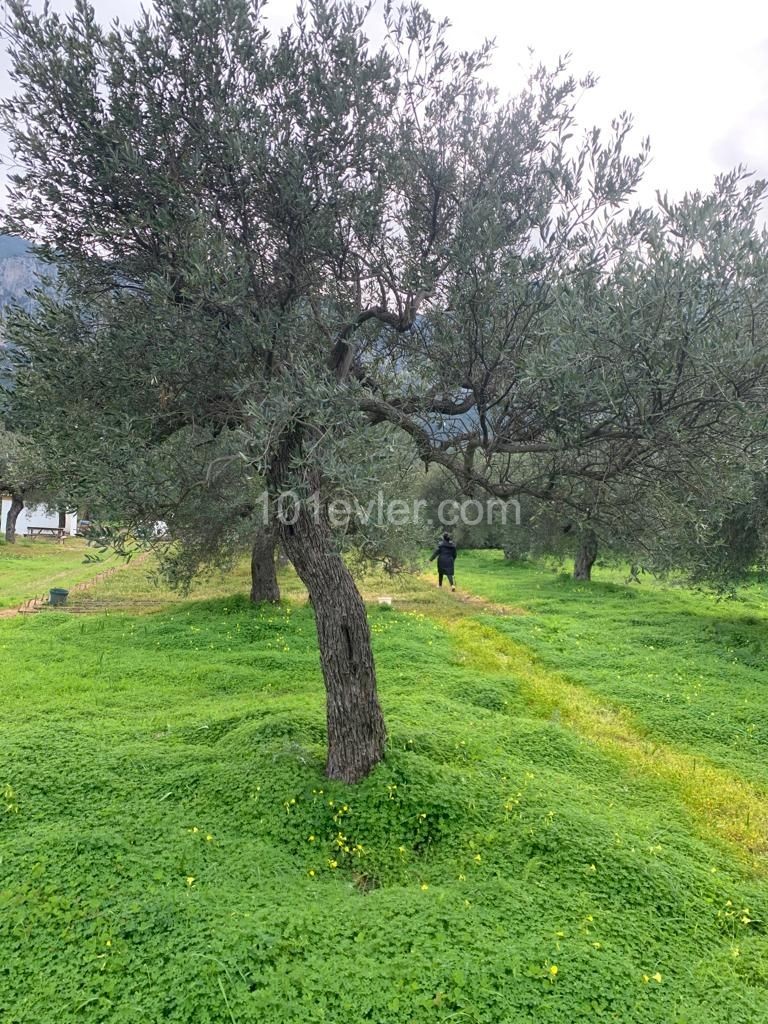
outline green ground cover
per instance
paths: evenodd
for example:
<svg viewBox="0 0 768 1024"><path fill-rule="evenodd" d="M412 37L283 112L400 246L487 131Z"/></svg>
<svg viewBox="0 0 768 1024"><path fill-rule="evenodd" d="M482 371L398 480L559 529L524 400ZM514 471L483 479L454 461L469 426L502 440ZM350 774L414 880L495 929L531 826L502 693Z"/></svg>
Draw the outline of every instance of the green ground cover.
<svg viewBox="0 0 768 1024"><path fill-rule="evenodd" d="M461 553L460 585L493 601L523 606L529 614L494 619L493 626L535 652L546 666L564 672L572 680L628 709L650 734L738 773L768 788L768 591L759 585L743 589L735 599L727 599L657 582L644 575L642 585L620 583L627 573L598 569L590 585L574 581L564 572L505 561L498 552L482 551Z"/></svg>
<svg viewBox="0 0 768 1024"><path fill-rule="evenodd" d="M64 588L89 579L116 564L115 558L108 558L98 563L85 563L84 559L88 549L85 541L79 538L69 538L62 544L46 539L27 540L19 537L15 544L0 543L0 608L12 608L31 598L47 595L49 588L59 586Z"/></svg>
<svg viewBox="0 0 768 1024"><path fill-rule="evenodd" d="M499 616L413 582L391 585L397 611L370 605L382 700L390 731L388 758L363 784L349 788L323 779L324 712L311 609L297 601L275 608L252 608L242 596L219 597L220 579L191 602L164 603L132 568L94 587L96 614L54 612L0 621L0 1019L17 1024L81 1021L269 1024L454 1021L492 1023L605 1021L671 1024L753 1024L768 1020L768 881L736 842L725 842L673 775L662 777L589 733L591 683L578 678L584 716L573 725L540 695L561 685L546 664L572 675L583 668L542 648L540 670L515 645L539 645L544 622L558 615L563 629L588 631L597 670L615 642L618 589L606 591L604 641L597 641L600 603L543 570L511 569L496 554L462 555L462 587L486 574L492 600L531 608L531 615ZM680 733L681 746L718 753L708 734L691 725ZM636 617L652 618L672 597L653 589ZM649 634L629 632L636 661L644 658ZM737 730L739 704L722 701L721 715ZM669 684L658 675L646 692L662 703ZM730 765L737 785L750 764L745 754ZM145 614L108 611L134 602ZM651 724L678 740L667 719ZM681 703L695 719L697 703ZM696 595L673 596L698 606ZM371 599L382 585L368 581Z"/></svg>

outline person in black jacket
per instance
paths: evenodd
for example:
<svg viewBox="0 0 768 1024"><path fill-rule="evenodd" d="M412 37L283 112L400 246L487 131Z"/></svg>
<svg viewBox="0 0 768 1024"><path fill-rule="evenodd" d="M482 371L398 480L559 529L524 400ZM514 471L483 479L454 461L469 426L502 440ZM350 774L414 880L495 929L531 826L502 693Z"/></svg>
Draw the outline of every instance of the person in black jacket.
<svg viewBox="0 0 768 1024"><path fill-rule="evenodd" d="M455 544L451 539L448 533L444 533L435 550L429 559L431 561L437 558L438 579L438 586L442 588L444 575L448 579L452 591L455 591L454 576L454 565L457 553L457 549Z"/></svg>

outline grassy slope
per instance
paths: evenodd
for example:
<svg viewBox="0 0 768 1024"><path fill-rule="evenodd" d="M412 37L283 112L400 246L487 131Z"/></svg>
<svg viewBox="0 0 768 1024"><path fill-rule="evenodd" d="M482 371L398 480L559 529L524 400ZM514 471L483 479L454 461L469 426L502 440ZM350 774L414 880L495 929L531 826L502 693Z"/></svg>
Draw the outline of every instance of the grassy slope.
<svg viewBox="0 0 768 1024"><path fill-rule="evenodd" d="M46 595L50 587L57 586L66 588L88 579L116 564L113 558L99 563L84 563L87 546L84 540L77 538L70 538L62 545L44 538L32 541L19 538L14 545L0 543L0 608L12 608L34 597Z"/></svg>
<svg viewBox="0 0 768 1024"><path fill-rule="evenodd" d="M650 734L708 759L768 788L768 599L764 588L749 588L736 600L726 600L645 580L640 586L619 583L620 573L599 569L592 584L579 584L563 573L507 563L496 551L462 553L460 584L492 600L523 605L530 615L493 620L496 628L535 651L544 665L559 669L572 680L630 710Z"/></svg>
<svg viewBox="0 0 768 1024"><path fill-rule="evenodd" d="M330 784L322 777L323 703L309 608L253 609L239 597L181 604L153 614L74 616L55 612L0 622L0 658L15 669L2 675L0 739L0 966L0 1018L13 1022L339 1022L461 1021L517 1024L524 1021L716 1022L768 1022L768 885L691 815L676 786L584 737L531 700L528 685L501 660L490 630L538 643L536 627L556 616L586 623L583 594L538 572L514 582L474 555L462 563L464 585L472 571L494 577L494 599L534 602L538 585L559 604L546 615L478 621L466 607L415 589L402 600L431 614L370 609L390 738L388 761L355 789ZM138 577L129 572L107 582L116 601L120 586L138 601ZM695 730L685 743L709 742Z"/></svg>

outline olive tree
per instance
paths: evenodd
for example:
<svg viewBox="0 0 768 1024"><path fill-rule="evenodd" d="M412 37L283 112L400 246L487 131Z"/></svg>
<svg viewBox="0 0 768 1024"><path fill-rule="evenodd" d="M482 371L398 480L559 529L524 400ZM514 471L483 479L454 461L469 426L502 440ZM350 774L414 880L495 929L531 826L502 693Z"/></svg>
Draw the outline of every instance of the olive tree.
<svg viewBox="0 0 768 1024"><path fill-rule="evenodd" d="M545 483L547 506L557 512L576 542L575 577L588 580L600 544L656 568L685 570L696 578L722 581L729 563L731 579L739 575L748 557L764 561L765 549L753 540L737 549L732 525L752 502L760 504L766 465L766 329L768 325L768 249L765 231L755 227L766 185L739 171L719 177L711 193L691 195L676 203L660 196L656 210L636 211L615 229L614 260L598 277L586 277L555 300L563 310L554 353L539 352L531 375L556 381L536 415L551 419L547 445L518 459L516 474Z"/></svg>
<svg viewBox="0 0 768 1024"><path fill-rule="evenodd" d="M27 502L39 500L43 494L43 484L46 480L44 464L36 447L26 436L7 430L0 426L0 495L7 493L11 499L5 525L5 542L11 544L15 543L17 521Z"/></svg>
<svg viewBox="0 0 768 1024"><path fill-rule="evenodd" d="M742 232L752 270L734 278L725 264L711 268L712 286L735 297L704 329L688 333L685 294L645 307L657 271L664 276L672 233L650 213L627 211L648 152L625 153L630 118L619 117L609 131L576 135L574 105L582 86L561 67L535 70L520 96L505 102L483 83L491 48L454 53L440 25L417 3L384 5L384 41L369 41L369 7L347 0L314 0L298 9L292 27L271 36L259 0L159 0L131 26L100 27L87 0L77 0L71 15L33 14L23 0L11 0L8 33L15 92L0 108L15 159L6 227L38 243L38 253L59 268L58 291L9 327L32 361L20 375L18 401L40 444L66 467L71 487L98 490L118 508L140 472L141 454L195 434L223 438L250 475L265 481L273 513L286 490L297 496L290 515L274 516L279 541L311 595L327 696L328 776L358 781L383 757L386 738L365 609L324 509L329 490L356 483L357 463L338 454L384 427L404 433L420 461L448 469L463 489L587 508L589 497L570 483L669 473L669 444L694 455L704 414L744 433L763 394L762 334L745 320L748 294L761 324L762 253L748 222L760 192L737 183L720 201L725 239ZM719 341L724 354L711 373L676 353ZM692 244L679 252L682 287L699 280L702 265ZM696 378L677 404L669 377Z"/></svg>

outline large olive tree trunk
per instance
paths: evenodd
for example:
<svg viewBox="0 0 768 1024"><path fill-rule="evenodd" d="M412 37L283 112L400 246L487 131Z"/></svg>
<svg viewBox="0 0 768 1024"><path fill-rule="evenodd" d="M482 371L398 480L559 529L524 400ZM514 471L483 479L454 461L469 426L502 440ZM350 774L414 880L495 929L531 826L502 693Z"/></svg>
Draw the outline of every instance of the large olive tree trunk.
<svg viewBox="0 0 768 1024"><path fill-rule="evenodd" d="M592 567L596 559L598 550L598 539L593 529L587 528L581 534L574 564L574 579L589 581L591 576Z"/></svg>
<svg viewBox="0 0 768 1024"><path fill-rule="evenodd" d="M364 778L385 754L386 730L377 696L375 667L365 606L352 577L339 553L335 550L330 530L322 515L301 504L292 524L280 523L279 533L282 546L308 590L315 616L321 664L326 688L328 748L326 773L329 778L354 783Z"/></svg>
<svg viewBox="0 0 768 1024"><path fill-rule="evenodd" d="M16 493L12 493L11 502L6 521L5 539L7 543L11 544L15 543L16 535L16 525L19 515L24 507L24 501L22 496Z"/></svg>
<svg viewBox="0 0 768 1024"><path fill-rule="evenodd" d="M252 548L251 561L251 587L250 598L253 603L270 602L275 603L280 601L280 592L276 574L275 553L275 536L271 530L266 530L255 537Z"/></svg>

